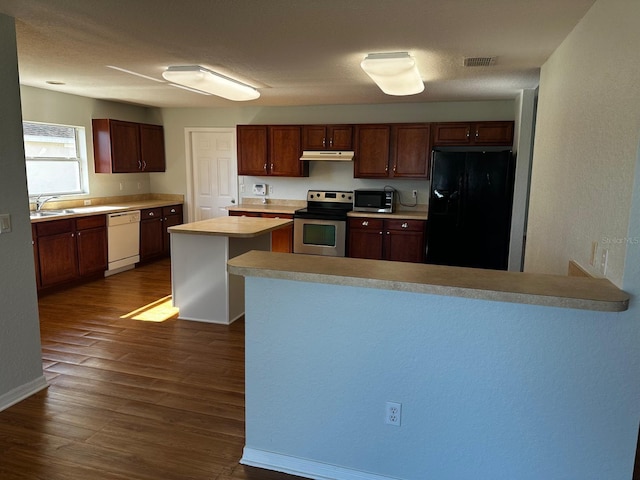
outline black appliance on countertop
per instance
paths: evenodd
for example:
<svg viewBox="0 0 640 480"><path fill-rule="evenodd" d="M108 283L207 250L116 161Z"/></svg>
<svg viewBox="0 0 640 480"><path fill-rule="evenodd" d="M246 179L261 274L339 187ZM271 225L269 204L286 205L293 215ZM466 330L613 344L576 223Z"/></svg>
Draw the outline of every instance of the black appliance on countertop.
<svg viewBox="0 0 640 480"><path fill-rule="evenodd" d="M513 153L504 147L478 148L449 147L434 149L432 157L429 205L426 262L432 264L506 270L508 266L508 260L515 163Z"/></svg>

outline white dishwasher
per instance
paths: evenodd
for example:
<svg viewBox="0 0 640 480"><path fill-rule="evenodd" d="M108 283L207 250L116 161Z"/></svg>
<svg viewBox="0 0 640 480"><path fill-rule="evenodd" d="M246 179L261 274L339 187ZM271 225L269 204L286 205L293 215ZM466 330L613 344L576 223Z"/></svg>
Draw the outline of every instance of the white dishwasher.
<svg viewBox="0 0 640 480"><path fill-rule="evenodd" d="M139 251L140 235L140 210L114 213L107 215L108 249L108 268L105 272L105 276L111 275L134 268L135 264L140 261Z"/></svg>

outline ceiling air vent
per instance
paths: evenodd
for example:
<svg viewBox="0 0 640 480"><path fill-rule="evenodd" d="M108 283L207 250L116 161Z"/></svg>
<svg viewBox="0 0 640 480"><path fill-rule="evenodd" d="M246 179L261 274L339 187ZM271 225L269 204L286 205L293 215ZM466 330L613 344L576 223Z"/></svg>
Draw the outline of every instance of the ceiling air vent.
<svg viewBox="0 0 640 480"><path fill-rule="evenodd" d="M464 60L464 67L473 67L490 66L494 65L495 61L495 57L466 57Z"/></svg>

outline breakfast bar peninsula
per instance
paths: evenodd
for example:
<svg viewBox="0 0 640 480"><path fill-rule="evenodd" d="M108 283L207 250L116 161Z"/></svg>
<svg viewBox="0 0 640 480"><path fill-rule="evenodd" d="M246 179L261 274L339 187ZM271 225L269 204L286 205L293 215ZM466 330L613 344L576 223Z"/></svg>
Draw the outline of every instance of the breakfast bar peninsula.
<svg viewBox="0 0 640 480"><path fill-rule="evenodd" d="M253 251L229 260L229 272L246 276L245 355L245 445L241 463L309 478L374 480L471 479L626 479L630 478L638 430L640 387L639 318L629 307L630 295L605 279L476 269L374 260Z"/></svg>
<svg viewBox="0 0 640 480"><path fill-rule="evenodd" d="M171 266L173 303L179 310L182 319L225 324L230 324L244 314L244 277L227 273L227 261L250 250L271 250L271 232L278 229L292 224L292 220L250 217L219 217L211 219L175 226L168 229L171 239Z"/></svg>

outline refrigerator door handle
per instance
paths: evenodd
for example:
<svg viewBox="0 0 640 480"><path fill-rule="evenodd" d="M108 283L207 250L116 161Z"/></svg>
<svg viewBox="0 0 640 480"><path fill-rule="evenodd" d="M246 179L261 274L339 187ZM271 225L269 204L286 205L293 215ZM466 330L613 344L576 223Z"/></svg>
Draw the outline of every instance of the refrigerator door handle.
<svg viewBox="0 0 640 480"><path fill-rule="evenodd" d="M463 187L464 187L463 182L463 177L461 174L458 180L458 190L459 194L458 197L456 221L456 226L458 229L461 225L462 209L463 202L462 201L462 192L464 192Z"/></svg>

